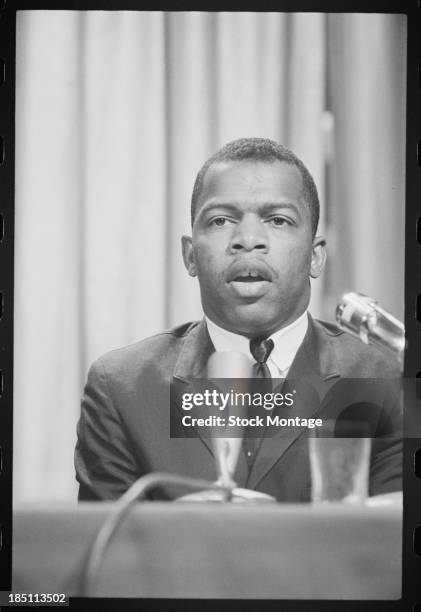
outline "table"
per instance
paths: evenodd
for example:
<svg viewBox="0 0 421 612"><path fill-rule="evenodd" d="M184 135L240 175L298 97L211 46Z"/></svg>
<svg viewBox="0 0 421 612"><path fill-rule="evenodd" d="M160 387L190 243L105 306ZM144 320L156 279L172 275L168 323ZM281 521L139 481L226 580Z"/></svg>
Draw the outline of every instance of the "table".
<svg viewBox="0 0 421 612"><path fill-rule="evenodd" d="M373 507L333 504L326 506L272 504L240 507L235 504L142 502L138 504L122 524L103 564L96 597L126 597L284 599L400 599L401 589L402 507L398 506ZM88 546L110 509L111 503L83 503L78 506L27 505L15 508L13 538L13 590L17 592L65 593L70 596L77 595L78 573Z"/></svg>

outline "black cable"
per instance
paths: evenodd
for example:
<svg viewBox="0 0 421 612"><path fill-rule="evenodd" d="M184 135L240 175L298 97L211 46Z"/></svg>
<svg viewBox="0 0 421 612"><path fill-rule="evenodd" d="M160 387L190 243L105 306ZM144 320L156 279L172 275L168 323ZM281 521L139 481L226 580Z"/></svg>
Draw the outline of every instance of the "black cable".
<svg viewBox="0 0 421 612"><path fill-rule="evenodd" d="M228 501L232 491L217 483L204 480L156 472L142 477L135 482L115 503L106 519L99 530L92 544L88 550L81 572L80 587L80 597L93 596L96 583L106 552L118 528L135 502L145 498L147 492L158 486L171 485L187 488L191 490L217 490L223 493Z"/></svg>

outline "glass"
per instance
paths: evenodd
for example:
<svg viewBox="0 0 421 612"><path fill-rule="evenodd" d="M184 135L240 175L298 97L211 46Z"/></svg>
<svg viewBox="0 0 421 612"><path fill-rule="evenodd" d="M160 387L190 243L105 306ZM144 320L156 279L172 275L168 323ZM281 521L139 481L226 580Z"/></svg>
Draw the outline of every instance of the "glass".
<svg viewBox="0 0 421 612"><path fill-rule="evenodd" d="M313 436L309 438L310 465L312 484L312 493L311 498L313 502L342 502L346 503L361 502L367 499L368 495L371 439L363 436L366 431L365 424L352 422L346 425L342 423L340 432L335 432L334 424L324 424L323 430L314 430Z"/></svg>

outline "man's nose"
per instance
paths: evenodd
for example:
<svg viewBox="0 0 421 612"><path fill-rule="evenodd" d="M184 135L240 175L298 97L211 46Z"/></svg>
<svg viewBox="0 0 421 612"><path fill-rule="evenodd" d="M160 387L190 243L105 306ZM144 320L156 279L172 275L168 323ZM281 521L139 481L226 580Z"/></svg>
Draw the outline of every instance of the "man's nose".
<svg viewBox="0 0 421 612"><path fill-rule="evenodd" d="M230 242L230 249L232 252L245 251L251 251L256 249L265 253L268 249L268 242L266 229L260 218L251 214L250 215L246 215L234 226L234 230Z"/></svg>

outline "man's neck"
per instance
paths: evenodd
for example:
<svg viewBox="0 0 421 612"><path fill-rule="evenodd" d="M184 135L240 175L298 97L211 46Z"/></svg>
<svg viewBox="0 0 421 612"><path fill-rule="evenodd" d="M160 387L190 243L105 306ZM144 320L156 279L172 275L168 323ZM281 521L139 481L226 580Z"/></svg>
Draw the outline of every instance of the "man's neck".
<svg viewBox="0 0 421 612"><path fill-rule="evenodd" d="M228 334L233 336L245 338L249 340L255 337L268 338L275 336L281 336L298 326L308 319L308 312L306 308L305 311L286 325L282 325L273 331L268 333L251 334L234 331L218 324L210 317L205 314L205 319L209 329L209 327L213 327L225 334Z"/></svg>

